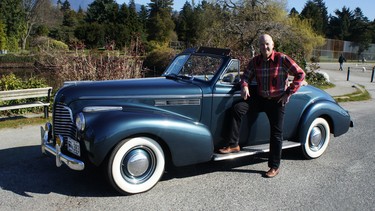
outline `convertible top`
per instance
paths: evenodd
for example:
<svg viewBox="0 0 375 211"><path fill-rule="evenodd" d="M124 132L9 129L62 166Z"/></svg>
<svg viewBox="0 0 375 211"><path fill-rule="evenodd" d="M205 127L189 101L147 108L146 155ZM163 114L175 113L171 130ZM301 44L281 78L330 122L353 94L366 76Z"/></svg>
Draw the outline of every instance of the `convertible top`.
<svg viewBox="0 0 375 211"><path fill-rule="evenodd" d="M196 48L189 48L184 51L184 53L201 53L212 54L216 55L227 56L229 55L231 50L229 49L218 48L204 47L199 47L198 51Z"/></svg>

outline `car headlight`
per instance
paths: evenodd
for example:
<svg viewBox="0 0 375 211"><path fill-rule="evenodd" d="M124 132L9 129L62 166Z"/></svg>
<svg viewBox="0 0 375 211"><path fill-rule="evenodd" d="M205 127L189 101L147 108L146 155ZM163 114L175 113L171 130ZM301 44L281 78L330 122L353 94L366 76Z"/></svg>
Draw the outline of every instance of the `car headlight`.
<svg viewBox="0 0 375 211"><path fill-rule="evenodd" d="M76 126L79 131L83 131L85 128L85 118L83 113L81 113L83 112L79 113L76 115L75 122Z"/></svg>

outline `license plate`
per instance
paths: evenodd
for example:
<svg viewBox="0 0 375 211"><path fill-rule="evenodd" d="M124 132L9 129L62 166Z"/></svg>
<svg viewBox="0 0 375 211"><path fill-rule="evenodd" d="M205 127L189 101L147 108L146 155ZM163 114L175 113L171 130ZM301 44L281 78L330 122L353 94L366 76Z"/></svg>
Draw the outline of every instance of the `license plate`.
<svg viewBox="0 0 375 211"><path fill-rule="evenodd" d="M67 143L67 147L68 151L78 156L80 156L80 146L79 142L76 141L68 137Z"/></svg>

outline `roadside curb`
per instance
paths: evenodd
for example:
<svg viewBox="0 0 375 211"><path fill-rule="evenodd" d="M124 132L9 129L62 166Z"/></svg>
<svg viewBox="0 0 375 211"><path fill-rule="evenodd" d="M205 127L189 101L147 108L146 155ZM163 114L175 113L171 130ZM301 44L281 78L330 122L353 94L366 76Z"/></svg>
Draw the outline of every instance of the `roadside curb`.
<svg viewBox="0 0 375 211"><path fill-rule="evenodd" d="M362 95L366 93L366 91L362 86L357 84L353 84L352 87L356 89L357 91L354 92L350 94L350 93L343 96L344 95L334 96L332 97L336 100L342 99L340 100L347 100L353 97L357 97ZM360 93L358 93L356 92L360 91Z"/></svg>

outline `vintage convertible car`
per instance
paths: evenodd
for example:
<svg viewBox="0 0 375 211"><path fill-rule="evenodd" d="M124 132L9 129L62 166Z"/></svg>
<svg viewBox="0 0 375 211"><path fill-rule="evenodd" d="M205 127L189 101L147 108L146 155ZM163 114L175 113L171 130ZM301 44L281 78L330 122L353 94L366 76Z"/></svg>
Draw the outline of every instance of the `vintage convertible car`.
<svg viewBox="0 0 375 211"><path fill-rule="evenodd" d="M42 153L55 155L57 167L63 164L74 170L83 170L87 164L105 167L110 182L116 190L123 194L144 192L155 186L163 174L167 162L177 166L182 166L211 161L216 161L251 155L258 153L268 152L269 132L269 121L263 112L255 116L247 116L243 124L240 143L241 149L240 153L216 154L215 150L224 145L229 126L227 119L233 104L240 99L240 88L238 84L240 72L240 61L231 57L229 49L206 48L202 47L198 49L188 49L174 58L161 77L125 80L68 82L55 95L53 107L53 122L41 127ZM309 159L319 158L326 149L332 134L336 137L347 132L352 123L349 113L338 105L332 97L325 92L312 86L302 86L292 97L286 108L283 148L301 147L303 154Z"/></svg>

